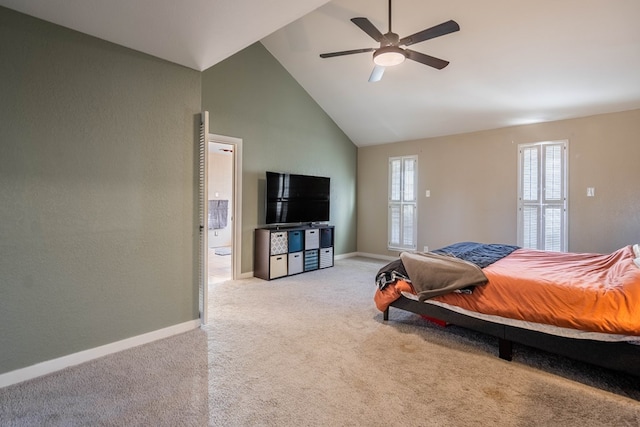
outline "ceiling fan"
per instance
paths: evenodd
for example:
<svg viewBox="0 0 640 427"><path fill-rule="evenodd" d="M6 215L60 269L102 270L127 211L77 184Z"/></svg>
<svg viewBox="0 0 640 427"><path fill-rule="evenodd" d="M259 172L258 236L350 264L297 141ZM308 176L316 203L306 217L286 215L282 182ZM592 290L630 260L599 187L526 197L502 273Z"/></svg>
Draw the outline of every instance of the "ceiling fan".
<svg viewBox="0 0 640 427"><path fill-rule="evenodd" d="M365 17L352 18L351 21L376 41L380 43L380 48L367 48L319 54L321 58L326 58L368 52L373 52L373 60L375 65L368 82L376 82L381 79L386 67L397 65L408 59L439 69L446 67L450 62L412 50L400 47L401 46L409 46L430 39L461 30L459 26L455 21L451 20L400 39L399 35L391 31L391 0L389 0L388 32L384 35Z"/></svg>

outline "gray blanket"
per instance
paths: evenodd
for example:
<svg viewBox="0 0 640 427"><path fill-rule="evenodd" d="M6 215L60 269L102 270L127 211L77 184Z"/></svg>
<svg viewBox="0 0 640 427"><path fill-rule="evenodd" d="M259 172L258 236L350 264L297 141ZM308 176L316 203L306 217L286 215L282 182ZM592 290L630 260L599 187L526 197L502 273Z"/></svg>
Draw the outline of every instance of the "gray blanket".
<svg viewBox="0 0 640 427"><path fill-rule="evenodd" d="M420 301L461 289L471 286L481 285L487 283L487 278L479 267L472 263L452 256L429 253L416 253L402 252L400 257L403 264Z"/></svg>

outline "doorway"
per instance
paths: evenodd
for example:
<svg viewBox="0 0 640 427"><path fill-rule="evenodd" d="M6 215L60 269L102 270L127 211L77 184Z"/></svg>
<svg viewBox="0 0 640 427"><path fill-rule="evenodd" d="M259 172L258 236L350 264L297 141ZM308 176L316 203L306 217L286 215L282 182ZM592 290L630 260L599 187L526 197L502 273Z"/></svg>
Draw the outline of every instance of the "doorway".
<svg viewBox="0 0 640 427"><path fill-rule="evenodd" d="M205 187L208 200L204 207L207 220L207 229L205 234L206 250L203 254L204 261L206 266L206 284L216 283L220 281L236 279L240 273L241 252L242 184L242 139L222 135L208 134L207 141L207 160L204 167Z"/></svg>
<svg viewBox="0 0 640 427"><path fill-rule="evenodd" d="M233 237L233 220L234 192L233 183L234 157L235 145L218 142L212 137L208 143L208 200L207 243L208 268L207 281L208 285L232 279Z"/></svg>
<svg viewBox="0 0 640 427"><path fill-rule="evenodd" d="M198 191L199 255L198 269L199 315L202 325L208 324L209 288L212 284L222 280L237 279L240 272L242 224L242 139L209 133L209 113L205 110L200 116L200 133L198 153L199 160L198 173L199 178ZM210 162L210 153L217 153L219 158ZM218 181L224 182L218 189ZM208 243L211 234L212 244ZM215 216L209 215L211 209ZM210 272L209 264L214 270ZM223 171L216 176L218 170Z"/></svg>

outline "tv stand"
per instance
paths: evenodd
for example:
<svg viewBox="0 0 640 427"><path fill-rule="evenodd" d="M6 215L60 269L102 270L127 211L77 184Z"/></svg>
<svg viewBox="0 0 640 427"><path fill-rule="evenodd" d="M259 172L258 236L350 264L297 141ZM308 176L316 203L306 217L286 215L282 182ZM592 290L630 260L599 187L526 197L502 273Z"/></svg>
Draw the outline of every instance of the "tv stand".
<svg viewBox="0 0 640 427"><path fill-rule="evenodd" d="M287 227L283 226L269 227L255 229L254 252L254 276L267 280L298 274L324 268L332 267L334 263L334 226L324 224L310 224L304 225Z"/></svg>

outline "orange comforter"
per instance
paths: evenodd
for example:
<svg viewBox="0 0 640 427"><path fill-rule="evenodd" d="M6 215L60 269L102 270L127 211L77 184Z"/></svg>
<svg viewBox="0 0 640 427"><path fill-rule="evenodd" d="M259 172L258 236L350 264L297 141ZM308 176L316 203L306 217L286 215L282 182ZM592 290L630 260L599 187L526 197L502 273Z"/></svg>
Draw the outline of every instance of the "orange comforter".
<svg viewBox="0 0 640 427"><path fill-rule="evenodd" d="M640 335L640 268L634 264L634 252L630 245L607 255L548 252L525 249L520 249L483 269L489 281L486 285L476 287L472 294L449 293L432 299L475 312L587 331L631 335ZM383 310L404 291L411 291L411 285L401 280L376 293L375 300L379 309Z"/></svg>

